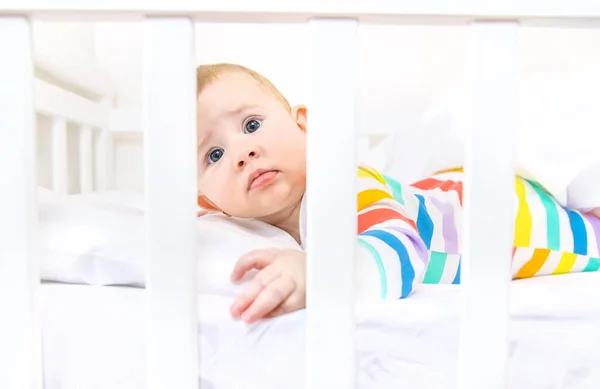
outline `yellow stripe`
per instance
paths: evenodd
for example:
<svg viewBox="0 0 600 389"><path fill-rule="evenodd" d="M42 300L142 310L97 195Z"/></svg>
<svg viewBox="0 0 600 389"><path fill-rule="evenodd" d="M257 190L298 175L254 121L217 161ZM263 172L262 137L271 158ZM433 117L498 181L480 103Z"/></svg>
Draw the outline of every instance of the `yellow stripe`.
<svg viewBox="0 0 600 389"><path fill-rule="evenodd" d="M569 273L573 266L577 258L577 255L573 253L565 252L564 252L558 265L552 274L556 275L557 274L564 274Z"/></svg>
<svg viewBox="0 0 600 389"><path fill-rule="evenodd" d="M379 182L383 185L387 185L384 179L378 172L373 169L369 169L359 165L358 170L358 177L361 178L373 178Z"/></svg>
<svg viewBox="0 0 600 389"><path fill-rule="evenodd" d="M517 178L515 188L518 199L518 208L515 224L514 247L529 247L531 239L532 227L532 219L526 196L526 190L524 182L521 179Z"/></svg>
<svg viewBox="0 0 600 389"><path fill-rule="evenodd" d="M461 167L454 167L456 168L451 168L438 171L433 174L435 175L439 175L447 173L462 173L464 169Z"/></svg>
<svg viewBox="0 0 600 389"><path fill-rule="evenodd" d="M376 189L370 189L359 192L358 197L358 210L359 212L365 208L383 199L393 199L392 195L382 190Z"/></svg>
<svg viewBox="0 0 600 389"><path fill-rule="evenodd" d="M514 278L516 279L523 278L528 278L532 277L541 269L548 257L550 253L550 249L535 249L531 258L528 262L524 264Z"/></svg>

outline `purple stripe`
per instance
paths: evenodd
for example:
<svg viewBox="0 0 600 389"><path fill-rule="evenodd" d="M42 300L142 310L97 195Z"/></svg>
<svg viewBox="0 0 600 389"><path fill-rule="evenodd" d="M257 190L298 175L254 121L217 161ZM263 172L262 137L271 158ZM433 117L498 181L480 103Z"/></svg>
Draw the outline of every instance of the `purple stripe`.
<svg viewBox="0 0 600 389"><path fill-rule="evenodd" d="M442 233L445 244L445 252L449 254L459 254L458 241L458 236L454 216L454 207L450 204L444 203L437 199L432 197L430 200L434 205L443 215L443 220Z"/></svg>
<svg viewBox="0 0 600 389"><path fill-rule="evenodd" d="M583 216L591 225L594 232L594 234L596 238L596 249L598 253L598 256L600 256L600 219L599 219L594 216L587 214L583 214ZM588 254L590 254L589 251Z"/></svg>
<svg viewBox="0 0 600 389"><path fill-rule="evenodd" d="M400 233L406 236L410 240L418 255L426 266L428 264L429 254L424 242L417 233L413 230L399 227L395 226L384 226L383 230L392 230Z"/></svg>

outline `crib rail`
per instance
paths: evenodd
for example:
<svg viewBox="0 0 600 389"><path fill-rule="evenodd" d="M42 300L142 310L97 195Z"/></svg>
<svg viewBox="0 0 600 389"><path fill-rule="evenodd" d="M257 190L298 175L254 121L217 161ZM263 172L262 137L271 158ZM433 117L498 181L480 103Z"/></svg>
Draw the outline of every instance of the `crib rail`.
<svg viewBox="0 0 600 389"><path fill-rule="evenodd" d="M351 220L355 155L351 143L355 140L354 127L355 35L357 23L473 23L472 70L473 125L467 159L469 182L465 190L466 212L460 374L460 389L504 388L507 359L508 295L512 209L513 160L516 82L515 72L518 25L525 23L596 23L600 18L600 2L579 0L480 1L472 0L415 2L346 0L336 1L223 0L218 2L206 0L107 0L102 2L59 0L24 0L0 3L0 128L0 178L0 231L3 241L0 247L0 307L3 313L0 354L0 388L40 388L40 347L35 292L38 281L34 258L33 144L31 31L27 17L98 17L103 18L147 16L144 59L147 204L148 218L148 292L149 314L147 383L151 388L198 388L197 317L194 292L196 267L194 218L195 134L192 19L206 21L305 22L310 19L314 29L315 64L311 124L319 129L319 136L309 136L308 186L312 193L308 218L310 223L308 285L307 387L350 389L355 387L352 289L353 273L339 247L349 247L343 254L352 257L355 240L355 220ZM340 187L330 190L330 177L341 177ZM336 155L338 160L331 164L330 155ZM495 207L488 207L486 200L494 201ZM328 232L332 239L322 238Z"/></svg>
<svg viewBox="0 0 600 389"><path fill-rule="evenodd" d="M117 86L111 76L92 61L87 61L80 59L69 58L68 61L64 60L58 60L48 55L38 53L34 55L34 63L36 70L42 72L62 84L68 85L68 89L79 91L95 99L101 100L108 97L113 97L116 93Z"/></svg>
<svg viewBox="0 0 600 389"><path fill-rule="evenodd" d="M0 334L0 388L28 388L41 387L39 321L37 315L37 270L35 240L35 193L34 142L35 136L33 90L33 63L31 51L31 30L27 19L20 17L0 17L0 52L4 53L0 71L0 178L3 182L0 186L0 263L0 308L3 312Z"/></svg>
<svg viewBox="0 0 600 389"><path fill-rule="evenodd" d="M196 184L196 126L195 101L196 81L194 47L194 26L190 19L182 18L160 18L150 17L145 22L143 59L145 155L146 196L147 264L146 282L148 295L147 378L147 387L152 388L193 388L198 386L198 339L196 293Z"/></svg>
<svg viewBox="0 0 600 389"><path fill-rule="evenodd" d="M186 15L198 21L223 22L304 23L310 18L326 18L339 17L357 19L361 23L387 24L385 23L428 24L463 24L474 19L518 19L522 24L533 23L572 25L579 26L585 22L597 24L597 19L600 15L600 3L593 0L575 0L571 1L553 0L528 0L514 1L491 0L487 1L469 0L457 0L450 2L443 0L430 0L425 2L377 0L367 2L362 0L332 0L326 1L314 0L300 1L256 0L249 2L242 0L147 0L115 0L78 2L74 0L22 0L0 4L0 12L5 13L30 14L36 17L61 18L68 17L81 18L132 17L143 15L179 16Z"/></svg>
<svg viewBox="0 0 600 389"><path fill-rule="evenodd" d="M109 132L109 126L112 101L116 92L116 87L110 76L91 61L75 60L58 60L37 54L33 58L35 74L34 83L34 102L35 112L49 118L51 123L48 129L41 128L51 133L51 142L52 170L51 185L54 192L63 194L72 193L72 189L77 186L72 184L69 168L75 164L70 163L68 144L77 134L79 168L78 193L89 193L95 189L101 191L109 188L111 181L111 159L111 136Z"/></svg>
<svg viewBox="0 0 600 389"><path fill-rule="evenodd" d="M466 176L463 200L465 212L464 217L465 232L463 244L464 250L461 266L462 301L461 307L459 388L481 388L500 389L506 387L508 347L509 288L513 234L515 154L518 46L518 22L475 22L472 27L470 58L470 82L472 113L472 129L467 151L465 169Z"/></svg>
<svg viewBox="0 0 600 389"><path fill-rule="evenodd" d="M306 387L312 389L353 388L355 375L354 306L353 292L354 266L348 259L354 257L355 242L348 239L356 234L357 227L356 210L356 148L355 109L357 90L356 84L347 81L357 79L357 21L350 19L333 20L327 19L314 19L310 22L313 43L312 82L310 129L307 133L307 183L308 187L307 214L307 238L308 256L306 304L308 308L306 323ZM321 201L328 198L337 203L333 208L330 201Z"/></svg>

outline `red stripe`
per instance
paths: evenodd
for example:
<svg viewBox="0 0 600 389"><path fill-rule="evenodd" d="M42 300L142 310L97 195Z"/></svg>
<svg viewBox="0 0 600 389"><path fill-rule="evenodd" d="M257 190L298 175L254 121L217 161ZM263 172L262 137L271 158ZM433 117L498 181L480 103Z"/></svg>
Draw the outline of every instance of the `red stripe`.
<svg viewBox="0 0 600 389"><path fill-rule="evenodd" d="M427 190L440 189L445 192L455 191L459 197L459 201L462 207L463 201L462 197L463 193L463 184L464 183L450 180L442 181L431 178L423 180L410 185L418 189Z"/></svg>
<svg viewBox="0 0 600 389"><path fill-rule="evenodd" d="M386 208L378 208L363 213L358 215L358 235L370 228L374 225L390 220L402 220L406 222L417 232L416 223L402 215L398 212L392 209Z"/></svg>

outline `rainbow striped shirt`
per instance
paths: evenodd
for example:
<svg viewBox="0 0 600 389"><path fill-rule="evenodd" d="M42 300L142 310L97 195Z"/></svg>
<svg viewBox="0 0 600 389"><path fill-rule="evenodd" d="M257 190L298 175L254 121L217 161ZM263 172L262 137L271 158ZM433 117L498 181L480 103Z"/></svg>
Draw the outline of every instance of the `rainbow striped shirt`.
<svg viewBox="0 0 600 389"><path fill-rule="evenodd" d="M412 210L414 204L404 200L398 186L391 186L387 180L375 170L360 166L358 170L358 228L356 274L358 297L374 297L380 299L395 299L408 297L413 291L416 284L421 282L428 262L428 250L420 235ZM302 242L305 242L306 230L306 217L305 196L301 207L300 218L300 233Z"/></svg>
<svg viewBox="0 0 600 389"><path fill-rule="evenodd" d="M442 173L410 185L404 185L367 167L359 166L358 173L357 290L361 295L383 299L396 299L409 297L418 283L460 283L460 262L462 249L463 187L464 174L460 171ZM537 183L517 177L515 187L515 229L512 270L513 278L524 278L543 275L596 271L600 270L600 218L565 208Z"/></svg>

